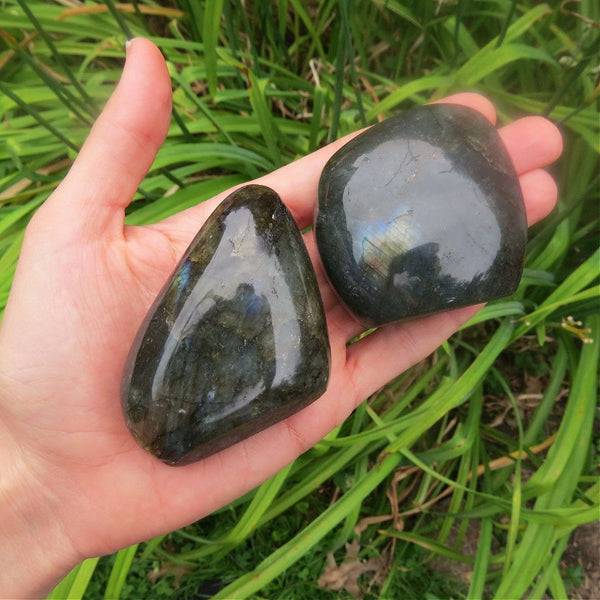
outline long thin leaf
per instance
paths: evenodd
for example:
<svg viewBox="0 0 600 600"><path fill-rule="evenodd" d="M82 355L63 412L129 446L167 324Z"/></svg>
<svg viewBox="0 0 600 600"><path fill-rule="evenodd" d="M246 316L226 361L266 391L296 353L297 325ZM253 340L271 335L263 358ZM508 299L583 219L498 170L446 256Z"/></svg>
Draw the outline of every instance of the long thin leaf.
<svg viewBox="0 0 600 600"><path fill-rule="evenodd" d="M218 37L223 9L224 0L213 0L210 2L206 3L203 18L202 36L208 85L212 98L216 98L218 81L217 74L217 51Z"/></svg>
<svg viewBox="0 0 600 600"><path fill-rule="evenodd" d="M105 600L114 600L119 598L124 584L138 547L138 543L119 551L116 556L107 584L104 595Z"/></svg>

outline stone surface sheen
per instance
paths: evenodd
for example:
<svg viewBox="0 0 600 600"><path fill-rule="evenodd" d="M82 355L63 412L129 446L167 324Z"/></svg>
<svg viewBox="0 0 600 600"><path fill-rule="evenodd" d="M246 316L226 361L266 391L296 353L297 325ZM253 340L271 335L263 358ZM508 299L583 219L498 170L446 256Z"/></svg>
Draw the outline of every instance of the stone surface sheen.
<svg viewBox="0 0 600 600"><path fill-rule="evenodd" d="M323 308L314 272L300 233L290 214L275 192L267 187L251 185L234 192L214 212L200 231L152 307L135 341L124 373L122 403L128 426L141 445L168 464L186 464L217 452L295 413L324 393L329 375L329 346Z"/></svg>
<svg viewBox="0 0 600 600"><path fill-rule="evenodd" d="M513 293L520 280L526 240L526 216L518 178L505 148L494 127L476 111L455 105L431 105L413 109L374 126L345 145L330 159L321 176L316 221L316 237L322 262L333 287L357 319L366 326L375 326L415 316L482 302Z"/></svg>

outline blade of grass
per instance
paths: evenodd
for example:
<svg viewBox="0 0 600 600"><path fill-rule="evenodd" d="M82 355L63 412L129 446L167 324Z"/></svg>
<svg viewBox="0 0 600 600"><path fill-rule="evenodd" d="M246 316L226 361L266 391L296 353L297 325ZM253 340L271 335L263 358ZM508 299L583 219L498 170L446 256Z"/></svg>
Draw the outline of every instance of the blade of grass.
<svg viewBox="0 0 600 600"><path fill-rule="evenodd" d="M229 188L246 182L245 177L238 175L228 175L217 178L211 179L195 184L189 185L185 188L177 191L173 195L164 197L134 211L126 217L125 222L130 225L139 225L157 222L183 210L198 204Z"/></svg>
<svg viewBox="0 0 600 600"><path fill-rule="evenodd" d="M592 430L593 416L596 409L596 393L597 371L600 343L583 345L567 406L559 430L556 442L550 450L543 466L524 487L524 491L535 488L549 491L538 497L532 512L560 506L570 501L586 458L588 445ZM556 525L540 523L531 523L527 528L516 552L513 564L503 578L496 592L496 597L501 598L509 594L520 597L550 558L552 547L557 537ZM594 315L588 323L595 337L600 336L600 315ZM593 508L596 518L598 507Z"/></svg>
<svg viewBox="0 0 600 600"><path fill-rule="evenodd" d="M202 36L203 45L208 87L214 103L217 92L218 79L217 72L217 48L221 17L223 12L223 6L224 0L213 0L205 4L203 17Z"/></svg>
<svg viewBox="0 0 600 600"><path fill-rule="evenodd" d="M455 521L453 514L458 512L465 496L464 489L475 484L476 478L472 477L473 471L473 462L478 446L479 430L478 426L481 416L483 401L481 384L470 398L468 415L464 428L464 441L460 447L460 454L461 458L456 479L457 485L453 490L447 516L442 523L438 537L439 543L445 543L450 534ZM438 464L443 464L444 457L440 455ZM419 459L425 458L420 454ZM430 456L427 456L430 465ZM472 496L467 496L468 500Z"/></svg>
<svg viewBox="0 0 600 600"><path fill-rule="evenodd" d="M502 302L496 302L489 304L484 307L473 317L470 320L460 327L460 330L466 329L480 323L490 320L500 319L504 317L522 315L525 311L523 304L517 301L504 301Z"/></svg>
<svg viewBox="0 0 600 600"><path fill-rule="evenodd" d="M248 72L249 84L249 92L250 102L254 112L254 115L259 124L261 133L267 147L273 166L278 167L282 164L278 141L279 135L278 131L267 102L265 93L269 81L265 79L260 80L256 78L252 72Z"/></svg>
<svg viewBox="0 0 600 600"><path fill-rule="evenodd" d="M343 523L331 545L332 551L343 546L354 534L355 527L360 517L363 502L357 502L351 511L345 518ZM351 434L360 431L365 421L366 412L370 409L365 401L356 409L352 419ZM362 455L355 462L353 475L355 480L359 480L366 475L368 468L368 456Z"/></svg>
<svg viewBox="0 0 600 600"><path fill-rule="evenodd" d="M453 47L454 45L454 50L452 60L452 69L455 70L458 63L459 47L459 42L458 44L461 21L463 14L464 6L468 0L457 0L457 10L455 20L453 36L454 40Z"/></svg>
<svg viewBox="0 0 600 600"><path fill-rule="evenodd" d="M172 79L176 81L184 92L200 110L205 117L213 124L216 130L222 133L230 145L236 145L226 129L222 128L218 121L213 116L211 112L200 99L197 94L192 91L187 83L177 69L171 62L166 62Z"/></svg>
<svg viewBox="0 0 600 600"><path fill-rule="evenodd" d="M355 100L361 127L363 127L367 124L362 100L362 96L358 87L357 82L352 35L349 12L352 6L350 2L340 0L339 7L341 17L340 30L344 30L346 56L349 64L350 82L355 93Z"/></svg>
<svg viewBox="0 0 600 600"><path fill-rule="evenodd" d="M453 550L429 538L413 533L405 531L383 530L380 532L387 536L404 540L421 547L437 555L460 563L473 564L474 558Z"/></svg>
<svg viewBox="0 0 600 600"><path fill-rule="evenodd" d="M203 12L203 8L204 4L195 0L177 0L178 5L181 7L186 14L189 20L192 37L196 42L200 42L202 38L201 30L202 32Z"/></svg>
<svg viewBox="0 0 600 600"><path fill-rule="evenodd" d="M312 115L310 131L310 135L308 143L308 152L313 152L318 148L320 140L320 133L323 114L323 110L325 105L325 94L321 87L314 87L313 100Z"/></svg>
<svg viewBox="0 0 600 600"><path fill-rule="evenodd" d="M529 596L532 599L539 599L543 598L549 585L551 580L555 574L557 568L568 543L568 537L565 537L558 542L552 554L552 558L545 567L539 578L537 580ZM560 596L552 596L555 598L568 598L568 595Z"/></svg>
<svg viewBox="0 0 600 600"><path fill-rule="evenodd" d="M126 20L120 13L117 9L115 5L113 0L104 0L111 14L125 35L127 39L133 39L134 35L128 25Z"/></svg>
<svg viewBox="0 0 600 600"><path fill-rule="evenodd" d="M25 0L17 0L22 10L38 32L50 50L56 62L60 65L64 72L85 101L90 107L93 115L96 111L95 104L93 100L88 94L67 64L62 55L57 49L51 38L46 32L44 28L34 14L29 8Z"/></svg>
<svg viewBox="0 0 600 600"><path fill-rule="evenodd" d="M326 55L321 40L320 35L314 28L313 22L304 5L300 0L289 0L289 3L293 6L294 10L308 31L317 50L318 55L323 62L327 62Z"/></svg>
<svg viewBox="0 0 600 600"><path fill-rule="evenodd" d="M23 110L34 118L41 125L59 140L68 147L77 152L79 151L79 147L68 139L42 116L40 113L29 104L23 101L18 95L14 93L0 80L0 91L8 97Z"/></svg>
<svg viewBox="0 0 600 600"><path fill-rule="evenodd" d="M497 42L496 47L500 47L503 43L505 37L511 22L515 12L517 3L517 0L511 0L511 2L509 10L504 21L503 27Z"/></svg>
<svg viewBox="0 0 600 600"><path fill-rule="evenodd" d="M348 38L349 32L340 24L338 28L335 68L334 75L335 79L333 97L331 124L328 139L329 143L337 138L340 121L341 109L343 98L343 88L345 77L345 69L346 59L348 55ZM338 0L338 9L342 11L342 5L347 4L348 0Z"/></svg>
<svg viewBox="0 0 600 600"><path fill-rule="evenodd" d="M180 559L189 561L201 559L214 554L213 560L221 560L230 552L232 548L241 543L248 537L257 526L260 520L279 492L289 473L292 466L291 464L285 467L278 473L259 487L243 515L238 521L234 528L214 543L202 546L196 550L179 555Z"/></svg>
<svg viewBox="0 0 600 600"><path fill-rule="evenodd" d="M435 90L440 87L449 85L450 80L447 76L429 75L419 79L405 83L388 95L371 109L367 111L366 117L368 121L372 121L376 117L378 113L386 113L408 98L423 91Z"/></svg>
<svg viewBox="0 0 600 600"><path fill-rule="evenodd" d="M457 71L456 76L462 87L471 87L492 73L505 66L515 61L524 60L532 60L538 63L547 63L551 65L556 65L555 61L551 55L544 51L524 44L513 43L507 44L491 49L487 47L484 48L474 56Z"/></svg>
<svg viewBox="0 0 600 600"><path fill-rule="evenodd" d="M90 581L98 564L99 558L91 558L85 560L80 566L74 579L71 585L68 593L65 597L71 600L80 600L84 598Z"/></svg>
<svg viewBox="0 0 600 600"><path fill-rule="evenodd" d="M373 0L371 1L381 9L388 10L401 17L420 29L422 29L422 25L410 9L396 0Z"/></svg>
<svg viewBox="0 0 600 600"><path fill-rule="evenodd" d="M568 598L568 594L563 582L559 567L557 566L552 570L550 579L549 584L550 589L553 598Z"/></svg>
<svg viewBox="0 0 600 600"><path fill-rule="evenodd" d="M517 537L519 532L521 508L522 508L522 471L523 441L524 435L522 422L517 404L508 384L504 378L500 376L497 370L493 369L496 380L500 385L510 402L515 420L517 424L518 438L518 453L515 462L514 474L512 480L513 485L512 496L512 502L503 569L503 573L505 576L514 560L514 555Z"/></svg>
<svg viewBox="0 0 600 600"><path fill-rule="evenodd" d="M143 552L141 554L141 559L146 559L150 557L157 548L161 545L163 541L167 536L167 533L156 537L146 542Z"/></svg>
<svg viewBox="0 0 600 600"><path fill-rule="evenodd" d="M81 566L82 565L77 565L68 573L46 597L46 600L63 600L68 597L68 594L74 581Z"/></svg>
<svg viewBox="0 0 600 600"><path fill-rule="evenodd" d="M598 35L592 44L584 51L582 59L572 69L562 85L556 92L544 109L543 115L548 116L552 113L553 109L558 105L565 94L572 87L592 61L597 61L598 53L600 50L600 35ZM565 120L572 117L572 113L564 118Z"/></svg>
<svg viewBox="0 0 600 600"><path fill-rule="evenodd" d="M557 350L551 364L550 375L550 379L547 385L542 398L538 405L534 414L529 423L528 428L524 436L523 443L526 446L533 444L538 438L542 432L542 429L548 418L563 384L567 368L567 352L564 344L559 339Z"/></svg>
<svg viewBox="0 0 600 600"><path fill-rule="evenodd" d="M515 330L513 341L521 337L530 329L536 325L551 311L563 304L573 302L573 297L580 292L584 288L597 278L597 266L600 260L600 248L590 256L587 260L571 273L567 277L541 304L536 311L526 316L526 322L520 324ZM591 296L597 294L596 288L589 291Z"/></svg>
<svg viewBox="0 0 600 600"><path fill-rule="evenodd" d="M79 100L70 92L69 88L52 76L43 68L37 64L35 60L17 44L8 43L9 45L34 71L39 78L47 84L48 88L54 92L59 99L65 106L69 110L81 121L89 126L93 123L88 117L80 112L78 105L82 108L87 111L89 115L93 116L88 106L87 106Z"/></svg>
<svg viewBox="0 0 600 600"><path fill-rule="evenodd" d="M484 597L484 592L486 581L486 577L492 553L493 525L492 519L484 516L481 520L479 540L469 588L467 595L468 600L477 600ZM484 470L483 485L483 491L488 494L492 493L491 478L489 469Z"/></svg>
<svg viewBox="0 0 600 600"><path fill-rule="evenodd" d="M514 326L509 320L505 319L485 348L459 379L453 384L449 391L445 391L441 397L436 393L429 398L416 418L414 428L409 428L398 436L397 440L388 448L390 452L412 445L419 435L438 420L446 412L452 407L457 406L465 400L473 390L502 350L506 347L511 336Z"/></svg>
<svg viewBox="0 0 600 600"><path fill-rule="evenodd" d="M117 600L120 596L125 581L138 547L138 543L117 552L115 559L106 587L104 595L105 600Z"/></svg>
<svg viewBox="0 0 600 600"><path fill-rule="evenodd" d="M400 461L400 456L396 454L388 454L379 464L375 466L339 500L315 519L297 535L274 552L253 570L240 577L213 596L215 600L235 597L241 599L246 598L255 593L297 561L348 515L355 505L359 501L370 493L390 474Z"/></svg>
<svg viewBox="0 0 600 600"><path fill-rule="evenodd" d="M559 476L571 462L571 455L574 449L574 440L578 440L582 431L586 430L585 420L589 415L590 411L588 405L593 402L596 393L595 384L598 361L598 336L600 332L597 327L591 326L592 334L595 338L595 343L584 344L580 360L567 405L558 432L556 441L550 449L546 460L542 466L529 480L525 486L525 490L531 494L534 490L548 490L554 486Z"/></svg>

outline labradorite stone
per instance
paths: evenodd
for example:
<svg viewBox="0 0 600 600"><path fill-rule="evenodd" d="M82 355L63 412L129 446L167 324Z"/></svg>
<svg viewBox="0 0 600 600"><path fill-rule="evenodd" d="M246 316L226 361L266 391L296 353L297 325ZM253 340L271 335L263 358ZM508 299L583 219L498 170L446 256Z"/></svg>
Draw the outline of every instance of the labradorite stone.
<svg viewBox="0 0 600 600"><path fill-rule="evenodd" d="M432 105L413 109L374 126L345 145L331 158L322 173L316 217L316 236L319 252L328 277L339 296L360 322L368 326L376 326L407 318L486 301L514 293L520 279L526 239L526 218L518 177L496 129L476 111L456 105Z"/></svg>
<svg viewBox="0 0 600 600"><path fill-rule="evenodd" d="M275 192L267 187L251 185L232 193L216 210L201 229L150 310L133 345L124 373L122 403L128 427L141 445L166 463L181 465L209 456L295 413L322 395L326 388L329 374L329 346L323 308L314 272L300 233L290 214Z"/></svg>

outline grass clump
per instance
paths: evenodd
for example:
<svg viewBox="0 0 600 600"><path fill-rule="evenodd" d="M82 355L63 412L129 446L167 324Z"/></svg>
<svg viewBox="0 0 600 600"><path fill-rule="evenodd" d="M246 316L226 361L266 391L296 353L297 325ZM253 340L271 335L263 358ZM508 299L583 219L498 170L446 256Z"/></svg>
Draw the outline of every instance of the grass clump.
<svg viewBox="0 0 600 600"><path fill-rule="evenodd" d="M575 565L561 562L573 530L597 519L600 500L598 477L597 374L600 321L598 306L598 89L599 9L595 2L425 2L328 0L324 2L257 1L90 3L6 0L0 16L0 115L0 307L5 305L27 221L66 173L93 120L120 75L126 37L147 35L164 51L173 81L174 111L168 138L126 215L130 224L152 223L310 152L327 142L398 111L457 91L478 90L495 101L501 122L525 114L544 114L559 124L565 137L565 154L553 170L560 186L560 202L553 214L531 232L523 281L513 298L492 303L431 356L362 404L342 426L258 489L196 524L108 557L88 560L72 572L49 597L204 597L333 598L355 596L394 598L568 597L586 582Z"/></svg>

